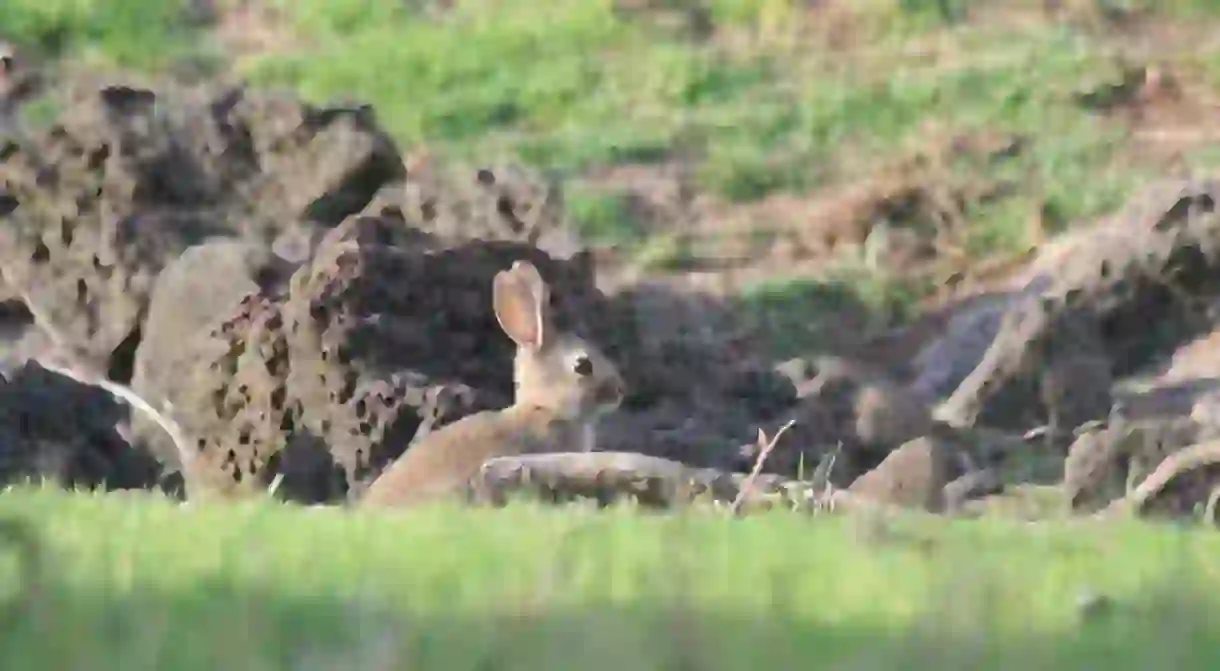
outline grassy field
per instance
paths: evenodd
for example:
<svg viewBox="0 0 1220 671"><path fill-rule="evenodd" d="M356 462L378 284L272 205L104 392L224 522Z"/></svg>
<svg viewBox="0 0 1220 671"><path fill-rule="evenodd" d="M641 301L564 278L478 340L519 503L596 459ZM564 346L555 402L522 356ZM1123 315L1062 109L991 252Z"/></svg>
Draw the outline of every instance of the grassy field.
<svg viewBox="0 0 1220 671"><path fill-rule="evenodd" d="M950 669L1206 669L1219 664L1220 636L1210 624L1220 612L1220 574L1213 561L1220 544L1216 535L1142 526L1024 528L1016 522L927 524L893 521L884 535L856 521L779 514L742 521L709 516L641 518L618 512L597 515L519 507L492 513L437 510L392 516L255 505L188 509L160 501L140 504L109 497L22 490L3 495L0 512L25 516L41 528L46 546L38 597L0 637L3 668L174 669L585 669L907 668ZM1110 600L1108 611L1082 605L1100 596Z"/></svg>

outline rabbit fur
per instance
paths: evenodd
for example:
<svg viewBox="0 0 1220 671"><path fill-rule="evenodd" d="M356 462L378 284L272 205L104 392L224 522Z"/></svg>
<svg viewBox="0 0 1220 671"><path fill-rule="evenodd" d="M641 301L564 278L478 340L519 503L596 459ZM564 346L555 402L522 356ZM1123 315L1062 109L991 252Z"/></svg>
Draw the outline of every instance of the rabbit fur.
<svg viewBox="0 0 1220 671"><path fill-rule="evenodd" d="M516 345L513 404L505 408L475 413L427 434L381 473L369 486L359 503L363 506L397 507L437 500L459 494L487 459L540 452L589 451L594 448L596 424L600 417L620 407L627 390L617 367L595 346L574 334L556 329L549 307L550 288L532 263L517 260L509 269L498 272L493 281L493 308L500 327Z"/></svg>

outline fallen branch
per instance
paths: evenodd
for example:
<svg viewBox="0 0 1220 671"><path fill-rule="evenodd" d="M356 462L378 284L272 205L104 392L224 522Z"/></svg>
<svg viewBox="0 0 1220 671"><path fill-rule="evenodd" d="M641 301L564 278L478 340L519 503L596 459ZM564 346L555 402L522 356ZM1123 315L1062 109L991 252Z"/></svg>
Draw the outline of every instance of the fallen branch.
<svg viewBox="0 0 1220 671"><path fill-rule="evenodd" d="M707 468L694 468L677 461L631 452L563 452L501 457L488 460L468 484L471 502L504 506L510 494L523 493L546 497L589 497L604 503L627 496L646 507L666 509L684 507L708 498L713 505L738 505L740 510L759 512L781 507L793 510L816 510L830 512L878 511L904 515L932 515L865 498L840 489L815 494L810 483L773 476L748 475Z"/></svg>
<svg viewBox="0 0 1220 671"><path fill-rule="evenodd" d="M476 501L503 505L509 493L526 492L542 495L595 498L605 502L629 495L643 506L667 508L688 504L702 495L710 494L714 500L730 503L743 493L740 484L743 476L707 469L695 469L676 461L632 452L564 452L493 458L486 462L470 484ZM757 494L742 501L748 506Z"/></svg>
<svg viewBox="0 0 1220 671"><path fill-rule="evenodd" d="M1220 463L1220 441L1210 441L1189 446L1167 456L1149 476L1137 487L1124 497L1113 502L1094 515L1098 517L1110 517L1133 511L1138 513L1149 500L1158 494L1174 479L1183 474L1202 467Z"/></svg>

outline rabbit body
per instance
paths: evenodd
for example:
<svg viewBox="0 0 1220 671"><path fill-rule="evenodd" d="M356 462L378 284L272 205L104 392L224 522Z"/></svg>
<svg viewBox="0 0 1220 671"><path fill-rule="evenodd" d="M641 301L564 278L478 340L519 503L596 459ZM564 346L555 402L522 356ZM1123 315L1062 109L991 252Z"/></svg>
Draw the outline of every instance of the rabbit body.
<svg viewBox="0 0 1220 671"><path fill-rule="evenodd" d="M550 451L574 451L588 446L584 444L593 431L590 425L556 419L552 412L544 408L514 405L499 411L484 411L467 416L427 436L423 442L408 449L403 456L384 471L367 491L363 500L363 504L397 506L421 502L447 495L461 487L476 474L484 462L492 458Z"/></svg>
<svg viewBox="0 0 1220 671"><path fill-rule="evenodd" d="M617 368L595 347L574 334L555 331L549 311L549 289L531 263L519 262L496 276L493 288L495 313L503 331L518 345L514 365L515 396L513 405L503 409L472 414L428 434L384 470L363 495L360 505L390 507L414 505L459 494L484 463L491 458L545 452L593 450L597 419L620 406L626 390Z"/></svg>

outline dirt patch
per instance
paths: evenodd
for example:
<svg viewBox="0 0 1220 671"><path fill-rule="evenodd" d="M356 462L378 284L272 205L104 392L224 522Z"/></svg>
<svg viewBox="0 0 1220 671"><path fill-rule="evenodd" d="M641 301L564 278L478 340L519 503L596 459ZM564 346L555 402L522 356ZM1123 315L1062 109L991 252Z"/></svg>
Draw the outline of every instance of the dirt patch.
<svg viewBox="0 0 1220 671"><path fill-rule="evenodd" d="M587 178L590 183L609 192L623 194L637 204L632 213L645 218L649 230L671 231L686 236L691 247L692 263L701 268L716 269L767 266L798 270L824 264L834 255L866 244L882 226L890 236L876 261L902 274L918 272L936 257L952 254L960 247L965 207L994 197L1004 188L1004 184L982 184L950 168L955 163L996 161L1017 156L1024 142L1020 137L983 133L932 138L923 149L894 159L858 181L811 194L775 193L751 203L732 203L694 189L689 170L675 164L655 166L623 166L596 172Z"/></svg>
<svg viewBox="0 0 1220 671"><path fill-rule="evenodd" d="M239 69L244 59L297 52L307 46L288 26L283 13L269 3L259 0L236 0L231 2L211 2L214 6L207 13L207 22L212 26L215 38L234 61L234 65Z"/></svg>
<svg viewBox="0 0 1220 671"><path fill-rule="evenodd" d="M582 180L584 187L627 199L630 213L653 240L669 241L682 250L681 267L649 266L651 247L606 254L616 283L626 285L648 282L669 286L681 294L698 293L728 302L758 286L833 280L838 267L846 274L871 268L913 287L940 283L959 296L969 288L1002 273L993 264L979 264L966 252L967 208L1003 195L1009 184L981 182L959 168L963 164L1009 160L1021 153L1024 142L1021 138L989 133L933 136L924 149L896 159L861 180L810 194L774 193L752 203L733 203L696 189L690 168L679 162L656 165L628 165L597 171ZM860 354L861 334L874 335L889 329L892 320L851 296L813 308L825 316L815 335L819 352ZM721 333L725 345L748 340L758 347L768 338L760 332L781 326L758 320L752 305L744 305L729 319L735 326Z"/></svg>
<svg viewBox="0 0 1220 671"><path fill-rule="evenodd" d="M1127 149L1134 160L1146 161L1150 158L1173 168L1182 169L1190 153L1220 140L1220 123L1217 119L1220 101L1215 92L1214 77L1187 62L1178 61L1170 63L1162 57L1131 61L1123 59L1116 63L1112 77L1096 86L1077 93L1079 104L1096 111L1109 121L1122 127L1130 134L1131 142Z"/></svg>

